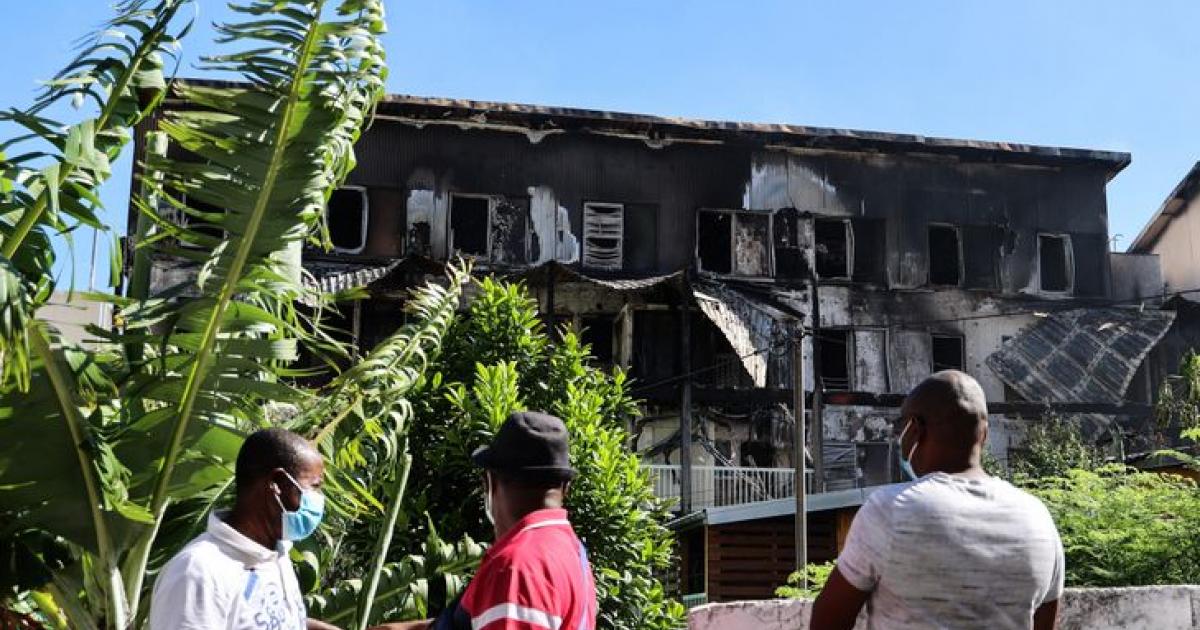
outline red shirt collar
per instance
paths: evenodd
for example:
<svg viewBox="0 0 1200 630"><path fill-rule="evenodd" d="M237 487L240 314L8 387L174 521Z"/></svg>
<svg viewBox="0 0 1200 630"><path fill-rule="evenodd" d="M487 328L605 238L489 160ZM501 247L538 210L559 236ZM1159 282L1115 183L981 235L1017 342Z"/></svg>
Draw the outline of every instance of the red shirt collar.
<svg viewBox="0 0 1200 630"><path fill-rule="evenodd" d="M530 512L522 518L507 532L499 539L495 542L489 551L501 548L509 543L518 534L533 525L547 521L560 520L568 520L568 514L566 510L562 508L548 508Z"/></svg>

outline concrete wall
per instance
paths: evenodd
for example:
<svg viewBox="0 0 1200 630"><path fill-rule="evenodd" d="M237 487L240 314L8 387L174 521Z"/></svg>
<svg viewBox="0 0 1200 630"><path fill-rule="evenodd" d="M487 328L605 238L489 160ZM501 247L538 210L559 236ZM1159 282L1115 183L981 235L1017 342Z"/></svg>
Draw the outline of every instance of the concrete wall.
<svg viewBox="0 0 1200 630"><path fill-rule="evenodd" d="M1168 292L1189 290L1200 288L1200 206L1200 199L1192 199L1187 206L1174 217L1169 225L1152 247L1151 252L1160 256L1162 263L1162 271ZM1193 293L1183 296L1194 301L1200 300L1200 293Z"/></svg>
<svg viewBox="0 0 1200 630"><path fill-rule="evenodd" d="M84 300L77 294L72 301L68 301L68 294L64 292L56 292L47 304L38 311L38 317L54 325L66 341L77 343L96 341L95 337L85 329L90 325L99 326L106 329L111 327L111 305L103 303Z"/></svg>
<svg viewBox="0 0 1200 630"><path fill-rule="evenodd" d="M1156 299L1164 293L1164 284L1163 271L1159 256L1155 254L1135 254L1112 252L1110 258L1112 281L1111 295L1114 300L1123 301L1132 301L1140 299Z"/></svg>
<svg viewBox="0 0 1200 630"><path fill-rule="evenodd" d="M1068 589L1062 601L1059 626L1060 630L1185 630L1200 627L1200 586L1169 586L1161 587L1096 589ZM808 628L811 600L767 600L705 605L692 610L689 615L689 630L792 630ZM856 629L866 629L865 621L861 619Z"/></svg>

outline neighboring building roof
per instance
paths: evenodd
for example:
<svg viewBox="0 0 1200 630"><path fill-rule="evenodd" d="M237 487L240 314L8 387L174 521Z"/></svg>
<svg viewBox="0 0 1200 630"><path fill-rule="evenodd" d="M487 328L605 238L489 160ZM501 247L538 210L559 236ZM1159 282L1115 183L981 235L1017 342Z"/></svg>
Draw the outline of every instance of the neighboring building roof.
<svg viewBox="0 0 1200 630"><path fill-rule="evenodd" d="M1111 307L1073 310L1049 313L1008 341L986 359L987 365L1008 385L1029 401L1070 403L1097 402L1122 403L1127 388L1141 362L1167 331L1175 319L1175 313L1171 311ZM1093 429L1104 427L1103 417L1086 416L1095 423Z"/></svg>
<svg viewBox="0 0 1200 630"><path fill-rule="evenodd" d="M1197 162L1173 190L1154 215L1131 244L1127 251L1131 253L1149 253L1173 220L1187 209L1189 202L1200 193L1200 162Z"/></svg>
<svg viewBox="0 0 1200 630"><path fill-rule="evenodd" d="M705 508L680 517L669 522L667 526L675 530L688 529L700 524L717 525L796 515L796 499L792 497L784 499L747 503L729 506ZM872 493L879 489L895 486L901 484L887 484L876 486L811 494L806 498L805 513L811 513L861 506Z"/></svg>
<svg viewBox="0 0 1200 630"><path fill-rule="evenodd" d="M784 124L701 120L586 109L393 94L385 97L377 109L377 119L393 119L418 125L445 124L462 128L479 127L523 133L536 142L549 135L573 131L639 139L653 146L663 146L676 142L748 144L858 152L913 153L952 155L973 160L1060 166L1066 164L1089 165L1103 169L1110 179L1131 162L1129 153L1005 142L942 138L920 135ZM237 83L200 79L180 79L191 84L221 86L245 86Z"/></svg>

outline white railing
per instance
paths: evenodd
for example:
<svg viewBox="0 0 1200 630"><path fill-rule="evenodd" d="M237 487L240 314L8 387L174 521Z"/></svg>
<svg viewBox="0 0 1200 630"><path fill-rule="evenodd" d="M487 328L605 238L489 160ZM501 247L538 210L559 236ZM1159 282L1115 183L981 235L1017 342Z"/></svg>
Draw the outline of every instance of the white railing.
<svg viewBox="0 0 1200 630"><path fill-rule="evenodd" d="M794 470L790 468L773 468L706 466L692 466L692 509L726 506L794 497ZM681 473L679 465L645 464L654 486L655 495L660 498L678 500L680 496ZM811 488L812 470L806 472L806 486Z"/></svg>

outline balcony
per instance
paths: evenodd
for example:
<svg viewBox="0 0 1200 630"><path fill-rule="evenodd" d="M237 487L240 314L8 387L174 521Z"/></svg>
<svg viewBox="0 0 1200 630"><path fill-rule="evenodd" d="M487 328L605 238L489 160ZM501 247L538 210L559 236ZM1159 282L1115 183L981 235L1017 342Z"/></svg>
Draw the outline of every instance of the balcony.
<svg viewBox="0 0 1200 630"><path fill-rule="evenodd" d="M794 469L786 468L731 467L721 466L692 466L692 509L719 507L794 497ZM674 500L677 505L680 498L681 471L679 465L645 464L652 480L655 494L658 498ZM812 488L812 470L807 470L806 475L806 487Z"/></svg>

